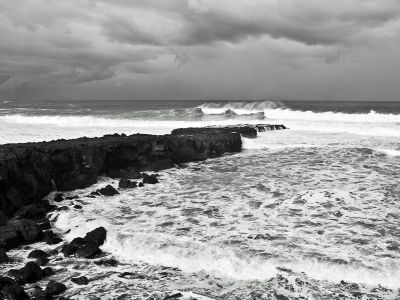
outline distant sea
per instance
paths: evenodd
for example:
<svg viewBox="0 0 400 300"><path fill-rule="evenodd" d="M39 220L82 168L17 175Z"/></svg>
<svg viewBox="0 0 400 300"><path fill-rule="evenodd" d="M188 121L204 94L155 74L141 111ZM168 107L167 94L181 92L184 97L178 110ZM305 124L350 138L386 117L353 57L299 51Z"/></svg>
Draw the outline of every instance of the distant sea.
<svg viewBox="0 0 400 300"><path fill-rule="evenodd" d="M207 299L400 299L400 102L256 101L78 101L0 102L0 143L39 141L61 138L89 137L112 133L138 133L165 134L178 127L258 123L284 124L289 130L264 132L256 139L244 139L244 149L242 153L190 164L183 168L162 171L159 185L126 191L112 198L102 197L92 199L85 196L96 187L71 192L84 204L82 210L69 209L57 213L56 228L69 240L99 226L105 226L109 236L103 248L122 264L103 266L84 262L80 266L74 258L63 260L64 270L59 280L77 272L94 279L84 290L78 286L70 285L65 296L90 299L163 299L166 291L181 292L186 298ZM97 186L117 182L102 177ZM120 277L121 272L129 272L129 279ZM23 250L16 250L13 255L22 257Z"/></svg>

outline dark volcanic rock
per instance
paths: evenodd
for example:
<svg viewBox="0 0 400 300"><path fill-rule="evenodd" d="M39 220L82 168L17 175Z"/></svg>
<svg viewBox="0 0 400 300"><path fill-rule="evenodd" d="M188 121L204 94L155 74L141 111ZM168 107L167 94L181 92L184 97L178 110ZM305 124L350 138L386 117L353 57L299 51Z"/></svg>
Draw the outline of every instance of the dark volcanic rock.
<svg viewBox="0 0 400 300"><path fill-rule="evenodd" d="M41 230L46 230L51 228L51 224L49 220L46 218L42 219L41 221L37 222L37 224Z"/></svg>
<svg viewBox="0 0 400 300"><path fill-rule="evenodd" d="M144 186L143 182L139 182L138 187L143 187Z"/></svg>
<svg viewBox="0 0 400 300"><path fill-rule="evenodd" d="M92 258L97 255L101 253L99 246L103 245L106 238L107 233L105 227L98 227L92 231L88 232L84 238L79 237L74 239L68 244L64 245L61 250L64 256L69 256L74 254L76 257L87 258Z"/></svg>
<svg viewBox="0 0 400 300"><path fill-rule="evenodd" d="M65 244L62 248L61 251L66 257L71 255L75 253L79 247L83 246L85 243L85 241L80 237L76 237L78 238L74 238L69 244Z"/></svg>
<svg viewBox="0 0 400 300"><path fill-rule="evenodd" d="M10 261L10 260L6 252L3 248L0 248L0 263L5 263Z"/></svg>
<svg viewBox="0 0 400 300"><path fill-rule="evenodd" d="M108 170L106 174L109 177L115 179L115 178L128 179L139 179L140 177L140 172L134 169L130 168L126 169L116 169Z"/></svg>
<svg viewBox="0 0 400 300"><path fill-rule="evenodd" d="M217 126L213 126L198 128L182 128L173 130L170 134L177 135L184 135L205 134L216 134L227 133L225 134L234 133L238 133L247 138L256 138L258 132L262 132L274 130L279 130L288 129L283 125L257 124L259 125L243 125L221 126L223 127Z"/></svg>
<svg viewBox="0 0 400 300"><path fill-rule="evenodd" d="M3 247L8 250L13 248L16 247L21 244L23 240L21 236L20 236L15 228L10 226L1 226L0 229L0 247Z"/></svg>
<svg viewBox="0 0 400 300"><path fill-rule="evenodd" d="M50 255L45 252L41 250L34 250L32 251L28 254L28 258L41 258L46 257L46 258L50 256Z"/></svg>
<svg viewBox="0 0 400 300"><path fill-rule="evenodd" d="M240 134L229 131L220 131L208 132L204 131L193 134L155 136L151 135L134 135L130 136L114 135L108 135L101 138L84 138L72 140L60 140L50 142L0 145L0 209L9 216L26 205L38 202L53 190L66 191L87 187L95 183L99 175L109 173L115 170L134 170L141 171L155 168L159 169L169 167L175 164L206 159L220 156L227 152L240 152L242 144ZM127 178L134 179L138 175L128 174Z"/></svg>
<svg viewBox="0 0 400 300"><path fill-rule="evenodd" d="M87 285L89 282L88 278L84 276L80 277L71 278L71 280L72 282L78 285Z"/></svg>
<svg viewBox="0 0 400 300"><path fill-rule="evenodd" d="M34 290L34 292L32 294L32 299L37 300L52 300L53 298L52 296L42 289L38 287L37 286Z"/></svg>
<svg viewBox="0 0 400 300"><path fill-rule="evenodd" d="M9 221L9 226L15 229L18 234L23 238L23 241L30 243L39 240L40 237L42 233L42 231L39 227L34 221L27 219L22 218L19 218Z"/></svg>
<svg viewBox="0 0 400 300"><path fill-rule="evenodd" d="M107 185L107 186L98 190L99 193L105 196L113 196L119 194L119 193L115 188L110 185Z"/></svg>
<svg viewBox="0 0 400 300"><path fill-rule="evenodd" d="M76 209L82 209L82 206L80 205L74 205L73 207Z"/></svg>
<svg viewBox="0 0 400 300"><path fill-rule="evenodd" d="M26 206L25 206L20 210L15 213L16 216L18 216L29 219L35 219L39 218L44 217L46 212L45 211L44 209L38 207L37 204L31 204Z"/></svg>
<svg viewBox="0 0 400 300"><path fill-rule="evenodd" d="M9 271L9 273L19 284L32 283L36 282L41 279L42 279L43 275L43 270L34 262L28 262L23 268L19 269L13 269Z"/></svg>
<svg viewBox="0 0 400 300"><path fill-rule="evenodd" d="M14 280L8 277L0 276L0 299L17 300L22 300L29 299L29 297L19 283L18 283Z"/></svg>
<svg viewBox="0 0 400 300"><path fill-rule="evenodd" d="M83 239L86 242L92 242L100 246L101 245L103 245L106 238L107 232L105 228L103 227L98 227L92 231L88 232Z"/></svg>
<svg viewBox="0 0 400 300"><path fill-rule="evenodd" d="M154 171L158 171L172 168L174 167L174 163L169 159L161 159L163 160L158 160L154 162L153 162L149 165L148 169Z"/></svg>
<svg viewBox="0 0 400 300"><path fill-rule="evenodd" d="M99 191L93 191L88 195L92 197L98 196L102 196L101 195Z"/></svg>
<svg viewBox="0 0 400 300"><path fill-rule="evenodd" d="M159 183L158 178L157 180L156 175L152 174L154 175L146 175L148 174L144 175L143 179L143 183L146 184L155 184Z"/></svg>
<svg viewBox="0 0 400 300"><path fill-rule="evenodd" d="M43 232L43 237L42 241L50 245L53 245L58 244L62 242L62 239L55 234L54 233L52 230L48 230Z"/></svg>
<svg viewBox="0 0 400 300"><path fill-rule="evenodd" d="M163 298L163 300L167 300L178 299L184 296L183 295L182 293L174 293L176 294L169 295Z"/></svg>
<svg viewBox="0 0 400 300"><path fill-rule="evenodd" d="M0 211L0 226L6 226L8 221L8 219L4 212Z"/></svg>
<svg viewBox="0 0 400 300"><path fill-rule="evenodd" d="M137 182L134 182L128 179L121 179L119 183L119 188L136 188L137 186Z"/></svg>
<svg viewBox="0 0 400 300"><path fill-rule="evenodd" d="M34 250L29 253L28 258L31 258L36 259L36 263L41 266L45 265L49 260L48 258L49 256L50 255L41 250Z"/></svg>
<svg viewBox="0 0 400 300"><path fill-rule="evenodd" d="M47 267L43 269L43 276L46 277L54 275L55 273L51 267Z"/></svg>
<svg viewBox="0 0 400 300"><path fill-rule="evenodd" d="M62 293L67 289L65 285L62 283L51 280L47 285L46 290L45 288L46 293L47 293L52 296L61 294Z"/></svg>
<svg viewBox="0 0 400 300"><path fill-rule="evenodd" d="M87 243L76 250L75 255L76 257L85 258L92 258L96 255L101 253L102 252L99 248L99 245L96 243L90 242L88 243Z"/></svg>
<svg viewBox="0 0 400 300"><path fill-rule="evenodd" d="M94 262L94 264L104 266L110 267L114 267L118 265L118 261L115 259L112 258L108 259L102 259Z"/></svg>
<svg viewBox="0 0 400 300"><path fill-rule="evenodd" d="M64 199L63 194L59 193L57 193L54 198L53 200L56 202L62 202Z"/></svg>

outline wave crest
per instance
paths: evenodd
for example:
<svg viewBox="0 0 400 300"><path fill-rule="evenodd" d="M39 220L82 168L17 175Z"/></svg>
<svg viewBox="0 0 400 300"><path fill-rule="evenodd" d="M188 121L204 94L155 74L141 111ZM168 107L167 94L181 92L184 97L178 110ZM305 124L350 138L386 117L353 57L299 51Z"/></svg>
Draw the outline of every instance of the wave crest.
<svg viewBox="0 0 400 300"><path fill-rule="evenodd" d="M276 101L264 101L262 102L230 102L225 104L217 103L207 103L202 105L201 108L202 112L206 115L218 115L222 114L233 113L237 115L247 115L260 113L264 113L266 110L270 109L287 108L282 102Z"/></svg>

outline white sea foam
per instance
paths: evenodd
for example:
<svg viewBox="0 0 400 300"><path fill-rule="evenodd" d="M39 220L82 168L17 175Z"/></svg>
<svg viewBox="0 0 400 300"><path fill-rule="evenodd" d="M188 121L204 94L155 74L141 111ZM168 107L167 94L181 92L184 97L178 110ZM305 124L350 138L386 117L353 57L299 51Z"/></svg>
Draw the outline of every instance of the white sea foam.
<svg viewBox="0 0 400 300"><path fill-rule="evenodd" d="M266 101L262 102L231 102L224 104L214 104L210 103L202 105L200 108L204 114L215 115L225 114L226 112L230 111L238 115L247 115L266 112L266 110L279 108L286 107L284 104L278 101Z"/></svg>
<svg viewBox="0 0 400 300"><path fill-rule="evenodd" d="M388 156L395 157L396 157L400 156L400 150L391 149L379 148L375 148L374 150L378 152L382 153Z"/></svg>
<svg viewBox="0 0 400 300"><path fill-rule="evenodd" d="M229 110L237 114L251 114L259 112L264 112L266 117L271 119L294 120L321 121L347 122L356 123L400 123L400 114L388 114L378 113L372 110L368 113L349 113L326 111L328 112L318 112L293 110L285 107L285 105L279 102L269 101L263 102L252 102L248 103L244 102L234 102L221 105L219 104L204 104L201 108L204 114L222 114Z"/></svg>
<svg viewBox="0 0 400 300"><path fill-rule="evenodd" d="M139 119L117 118L112 118L92 116L30 116L18 114L13 114L0 117L1 120L7 123L13 124L46 125L54 125L60 127L80 127L84 128L89 127L99 127L122 128L128 127L141 129L165 127L169 129L173 129L179 127L197 127L213 125L231 125L241 123L241 121L233 119L217 120L195 121L169 120L153 120ZM251 123L259 123L259 120L255 120Z"/></svg>
<svg viewBox="0 0 400 300"><path fill-rule="evenodd" d="M321 280L326 280L331 282L340 283L342 280L347 282L363 284L373 286L379 285L391 288L400 288L400 269L374 270L360 266L326 263L315 260L304 260L302 261L292 262L287 264L286 266L296 272L303 272L314 279Z"/></svg>

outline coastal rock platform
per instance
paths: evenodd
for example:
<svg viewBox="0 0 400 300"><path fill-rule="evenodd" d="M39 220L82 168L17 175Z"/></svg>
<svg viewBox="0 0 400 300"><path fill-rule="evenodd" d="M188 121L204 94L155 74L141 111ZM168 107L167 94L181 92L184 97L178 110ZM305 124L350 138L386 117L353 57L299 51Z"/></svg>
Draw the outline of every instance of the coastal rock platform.
<svg viewBox="0 0 400 300"><path fill-rule="evenodd" d="M137 134L129 136L116 134L108 135L98 138L82 138L70 140L59 140L47 142L18 144L8 144L0 146L0 210L7 215L11 215L24 206L39 201L53 190L66 191L87 187L97 182L98 175L111 175L125 169L133 169L138 171L167 169L177 164L194 161L198 161L221 156L226 153L240 152L242 148L241 134L245 137L256 137L258 132L277 129L285 129L285 125L265 125L250 125L219 127L191 128L173 130L171 134L161 136Z"/></svg>

